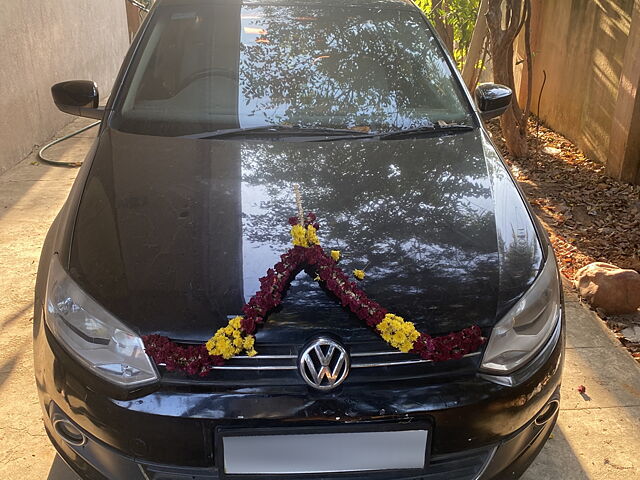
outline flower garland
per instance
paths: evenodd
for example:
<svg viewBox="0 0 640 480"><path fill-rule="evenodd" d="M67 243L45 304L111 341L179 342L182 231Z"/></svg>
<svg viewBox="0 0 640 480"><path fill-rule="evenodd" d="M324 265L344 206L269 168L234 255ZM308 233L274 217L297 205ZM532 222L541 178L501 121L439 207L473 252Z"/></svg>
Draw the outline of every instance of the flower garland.
<svg viewBox="0 0 640 480"><path fill-rule="evenodd" d="M206 375L212 367L222 365L224 361L243 353L252 356L256 355L254 333L264 322L270 312L281 304L284 291L299 272L306 268L316 272L315 279L337 298L341 304L378 333L382 339L401 352L418 354L424 360L441 361L460 358L475 351L486 341L477 325L439 337L433 337L416 329L413 323L389 312L370 298L336 265L342 256L339 250L332 250L329 255L321 248L317 233L319 226L313 213L303 215L297 190L298 216L289 218L290 232L294 246L280 257L280 261L267 271L266 275L260 279L260 289L242 308L243 315L232 318L225 327L221 327L204 345L183 347L160 335L143 336L146 351L156 363L165 363L167 370L179 370L191 375ZM359 281L365 277L364 270L356 269L352 273Z"/></svg>

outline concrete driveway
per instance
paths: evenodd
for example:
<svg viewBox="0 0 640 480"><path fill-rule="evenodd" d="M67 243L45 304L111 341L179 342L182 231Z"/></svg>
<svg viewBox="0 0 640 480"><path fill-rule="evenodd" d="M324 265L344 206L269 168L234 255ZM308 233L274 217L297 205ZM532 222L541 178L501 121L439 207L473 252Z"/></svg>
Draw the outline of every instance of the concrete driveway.
<svg viewBox="0 0 640 480"><path fill-rule="evenodd" d="M34 479L64 480L77 478L56 456L44 432L32 371L33 367L31 342L33 289L40 249L47 230L64 201L78 169L53 167L38 163L33 155L0 176L0 303L0 446L0 479L30 480ZM574 294L568 292L566 297L568 331L566 360L560 417L552 438L523 478L528 480L553 479L571 480L600 479L632 480L640 477L640 368L595 315L580 304ZM47 155L68 161L82 161L98 129L92 129L53 148ZM90 122L77 120L60 135ZM586 394L582 395L576 390L579 385L586 385Z"/></svg>

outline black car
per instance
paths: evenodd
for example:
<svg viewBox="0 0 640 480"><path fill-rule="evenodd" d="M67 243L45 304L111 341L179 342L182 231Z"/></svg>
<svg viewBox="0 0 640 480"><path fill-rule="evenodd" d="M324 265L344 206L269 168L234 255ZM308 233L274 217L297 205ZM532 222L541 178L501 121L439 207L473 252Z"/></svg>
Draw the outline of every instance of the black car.
<svg viewBox="0 0 640 480"><path fill-rule="evenodd" d="M562 293L552 249L481 122L506 111L512 93L505 87L483 83L472 98L420 9L403 0L158 0L132 44L105 108L99 106L96 85L87 81L64 82L51 89L61 111L102 119L99 135L44 243L36 286L34 328L35 375L47 433L62 458L84 479L486 479L519 477L542 448L557 419L564 340Z"/></svg>

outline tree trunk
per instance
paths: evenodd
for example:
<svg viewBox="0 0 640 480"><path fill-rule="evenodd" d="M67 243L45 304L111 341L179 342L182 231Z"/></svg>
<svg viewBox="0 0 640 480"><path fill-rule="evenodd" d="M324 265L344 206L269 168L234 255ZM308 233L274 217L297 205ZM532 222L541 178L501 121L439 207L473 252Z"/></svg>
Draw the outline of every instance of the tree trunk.
<svg viewBox="0 0 640 480"><path fill-rule="evenodd" d="M448 13L450 7L447 0L442 0L438 8L433 10L433 25L445 46L453 57L454 45L454 37L453 26L446 23L444 16Z"/></svg>
<svg viewBox="0 0 640 480"><path fill-rule="evenodd" d="M513 78L512 53L512 48L508 48L501 58L497 56L495 50L493 52L493 73L495 82L509 87L514 91L513 98L511 105L500 118L501 129L505 140L505 144L510 154L516 158L523 158L527 157L528 151L528 147L526 135L521 135L520 123L519 119L523 117L516 96Z"/></svg>
<svg viewBox="0 0 640 480"><path fill-rule="evenodd" d="M516 158L525 158L528 154L526 119L518 102L515 87L513 64L513 43L524 23L527 10L523 6L523 0L489 0L489 8L486 15L490 38L493 66L494 82L510 87L514 93L511 105L500 119L500 123L506 146L510 154ZM524 0L526 4L530 0Z"/></svg>
<svg viewBox="0 0 640 480"><path fill-rule="evenodd" d="M486 13L488 8L488 0L481 0L475 25L463 69L462 74L463 79L469 89L474 89L475 85L473 80L476 76L477 65L481 58L483 47L487 33Z"/></svg>
<svg viewBox="0 0 640 480"><path fill-rule="evenodd" d="M479 64L480 68L475 69L473 77L472 77L470 90L474 91L480 81L481 76L483 70L490 60L489 53L489 39L485 37L485 41L482 50L482 56Z"/></svg>

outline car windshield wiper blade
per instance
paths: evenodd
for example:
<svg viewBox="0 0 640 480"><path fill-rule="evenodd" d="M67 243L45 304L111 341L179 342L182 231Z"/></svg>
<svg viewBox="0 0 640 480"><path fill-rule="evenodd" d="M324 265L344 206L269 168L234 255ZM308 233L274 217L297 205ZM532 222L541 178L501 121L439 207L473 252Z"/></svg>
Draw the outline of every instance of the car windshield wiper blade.
<svg viewBox="0 0 640 480"><path fill-rule="evenodd" d="M182 136L184 138L207 139L249 134L262 134L283 133L295 135L309 135L332 136L366 137L375 135L361 131L342 128L318 127L307 127L280 125L265 125L260 126L230 129L224 129Z"/></svg>
<svg viewBox="0 0 640 480"><path fill-rule="evenodd" d="M439 123L425 125L401 130L394 131L378 135L378 138L383 139L389 139L398 138L406 136L417 136L425 134L433 134L437 135L442 134L469 131L474 130L473 126L466 124L460 124L454 123L448 124L444 122L437 122Z"/></svg>

